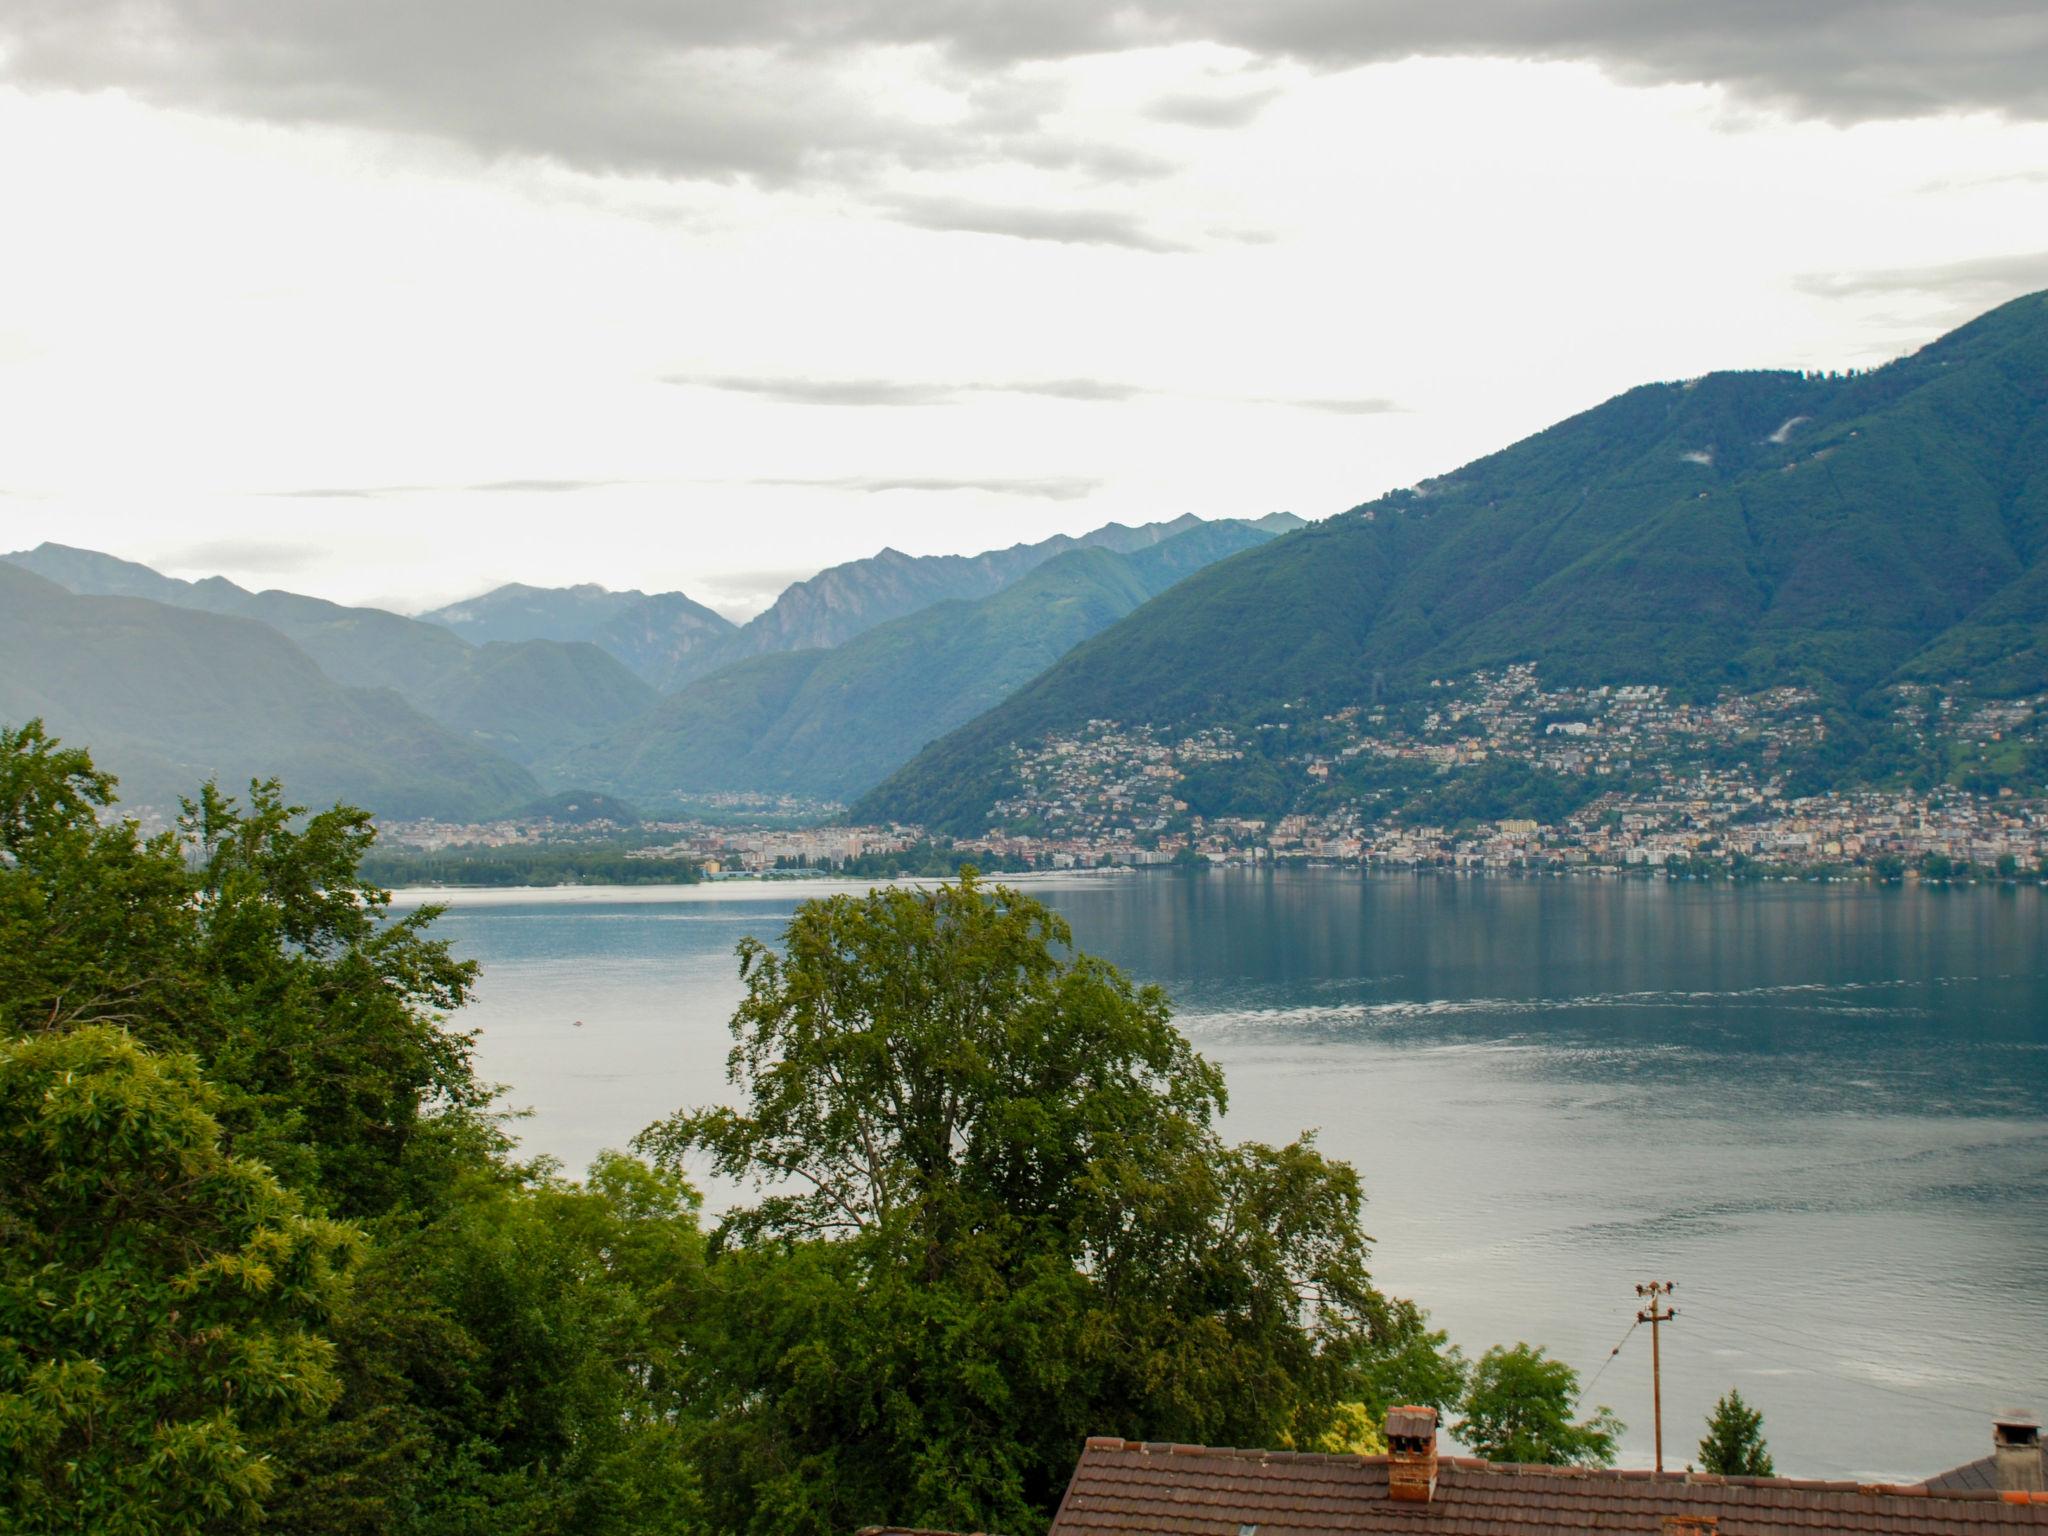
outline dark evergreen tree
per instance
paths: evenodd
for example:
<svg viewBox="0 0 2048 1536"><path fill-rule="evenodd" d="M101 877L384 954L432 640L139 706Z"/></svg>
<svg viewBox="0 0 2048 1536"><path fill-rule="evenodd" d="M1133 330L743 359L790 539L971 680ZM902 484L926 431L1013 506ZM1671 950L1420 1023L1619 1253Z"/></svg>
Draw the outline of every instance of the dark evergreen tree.
<svg viewBox="0 0 2048 1536"><path fill-rule="evenodd" d="M1716 1405L1707 1422L1707 1434L1698 1447L1702 1469L1715 1475L1774 1476L1774 1464L1762 1434L1762 1414L1745 1403L1738 1390L1731 1389Z"/></svg>

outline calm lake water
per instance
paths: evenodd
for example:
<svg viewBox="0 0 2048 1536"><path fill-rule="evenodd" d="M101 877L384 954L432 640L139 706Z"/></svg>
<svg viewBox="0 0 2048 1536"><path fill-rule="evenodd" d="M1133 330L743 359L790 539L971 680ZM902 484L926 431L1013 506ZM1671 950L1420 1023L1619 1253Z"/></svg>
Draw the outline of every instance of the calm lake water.
<svg viewBox="0 0 2048 1536"><path fill-rule="evenodd" d="M2048 902L2038 890L1712 885L1221 872L1032 880L1033 890L1068 916L1080 945L1167 989L1184 1030L1229 1074L1231 1135L1281 1141L1309 1128L1364 1175L1380 1284L1418 1299L1467 1351L1527 1338L1570 1360L1629 1425L1624 1462L1647 1465L1652 1439L1647 1328L1608 1362L1634 1317L1638 1280L1676 1279L1679 1318L1664 1331L1666 1464L1691 1458L1711 1401L1732 1385L1762 1409L1782 1474L1914 1479L1988 1452L1990 1412L2015 1406L2048 1411ZM458 893L442 930L484 965L483 987L462 1021L481 1029L480 1067L531 1111L523 1144L578 1168L673 1108L725 1099L726 1022L740 992L731 951L744 934L774 940L796 902L842 883Z"/></svg>

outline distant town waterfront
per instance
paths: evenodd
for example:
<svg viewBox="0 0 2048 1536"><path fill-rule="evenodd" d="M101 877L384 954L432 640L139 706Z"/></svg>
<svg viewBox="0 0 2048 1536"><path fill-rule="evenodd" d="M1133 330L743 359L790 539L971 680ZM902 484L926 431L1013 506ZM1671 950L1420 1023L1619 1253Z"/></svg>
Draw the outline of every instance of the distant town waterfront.
<svg viewBox="0 0 2048 1536"><path fill-rule="evenodd" d="M2048 696L1985 700L1920 684L1893 687L1871 729L1888 743L1894 782L1879 789L1840 777L1840 722L1832 732L1812 692L1790 686L1693 702L1660 685L1545 687L1529 664L1433 682L1427 695L1392 705L1297 713L1253 727L1207 727L1187 734L1105 720L1012 753L1010 785L974 836L937 840L919 825L841 825L841 805L781 797L725 795L721 819L561 826L531 819L468 825L399 822L386 829L391 845L419 852L616 840L617 857L643 867L682 861L713 874L792 869L930 873L961 857L1003 869L1299 864L1499 872L2015 881L2048 879L2048 800L2039 795L2039 770L2048 760Z"/></svg>
<svg viewBox="0 0 2048 1536"><path fill-rule="evenodd" d="M1465 881L1284 869L1193 872L1120 880L1043 876L1032 888L1069 917L1081 945L1168 989L1183 1027L1229 1073L1232 1134L1282 1140L1310 1128L1365 1176L1380 1282L1422 1301L1468 1350L1527 1337L1568 1358L1630 1425L1624 1461L1648 1461L1647 1355L1627 1334L1638 1279L1677 1279L1679 1319L1665 1335L1667 1445L1685 1459L1708 1405L1731 1385L1763 1408L1781 1471L1834 1477L1915 1478L1986 1452L1990 1411L2048 1402L2048 965L2048 898L2035 888L1525 880ZM845 882L457 893L443 930L486 967L480 998L458 1021L479 1028L482 1072L534 1113L519 1128L527 1147L578 1167L676 1105L721 1099L739 937L773 939L797 902Z"/></svg>

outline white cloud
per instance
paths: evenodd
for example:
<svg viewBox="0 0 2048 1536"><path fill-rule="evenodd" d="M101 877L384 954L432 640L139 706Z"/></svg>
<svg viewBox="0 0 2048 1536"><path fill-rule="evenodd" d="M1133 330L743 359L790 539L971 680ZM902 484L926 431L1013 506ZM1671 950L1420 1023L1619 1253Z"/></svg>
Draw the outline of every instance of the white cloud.
<svg viewBox="0 0 2048 1536"><path fill-rule="evenodd" d="M145 559L203 548L318 551L290 582L338 598L398 597L425 607L506 579L684 589L752 603L763 572L815 568L891 545L917 553L973 550L1122 519L1336 510L1451 468L1634 383L1734 366L1852 366L1888 356L2033 279L2048 220L2029 173L2048 163L2048 128L1979 114L1839 127L1746 107L1709 85L1625 88L1591 64L1415 61L1336 69L1204 42L1043 59L978 44L792 55L839 99L874 86L893 116L971 143L874 154L753 178L592 171L589 158L494 154L483 138L312 103L297 116L233 91L67 91L0 88L0 414L10 433L0 548L52 538ZM1200 128L1191 101L1257 103Z"/></svg>

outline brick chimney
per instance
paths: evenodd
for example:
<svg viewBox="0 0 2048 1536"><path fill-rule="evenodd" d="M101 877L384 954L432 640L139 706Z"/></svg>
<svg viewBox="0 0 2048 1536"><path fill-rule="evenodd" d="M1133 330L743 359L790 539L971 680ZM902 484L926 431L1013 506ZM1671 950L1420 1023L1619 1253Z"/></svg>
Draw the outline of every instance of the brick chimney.
<svg viewBox="0 0 2048 1536"><path fill-rule="evenodd" d="M1388 1409L1385 1431L1389 1452L1389 1498L1395 1501L1427 1503L1432 1499L1437 1477L1437 1411L1430 1406L1400 1406Z"/></svg>
<svg viewBox="0 0 2048 1536"><path fill-rule="evenodd" d="M2048 1479L2044 1479L2044 1458L2039 1421L2031 1417L2015 1414L2006 1416L1994 1422L1993 1433L1996 1486L2002 1492L2043 1492Z"/></svg>

